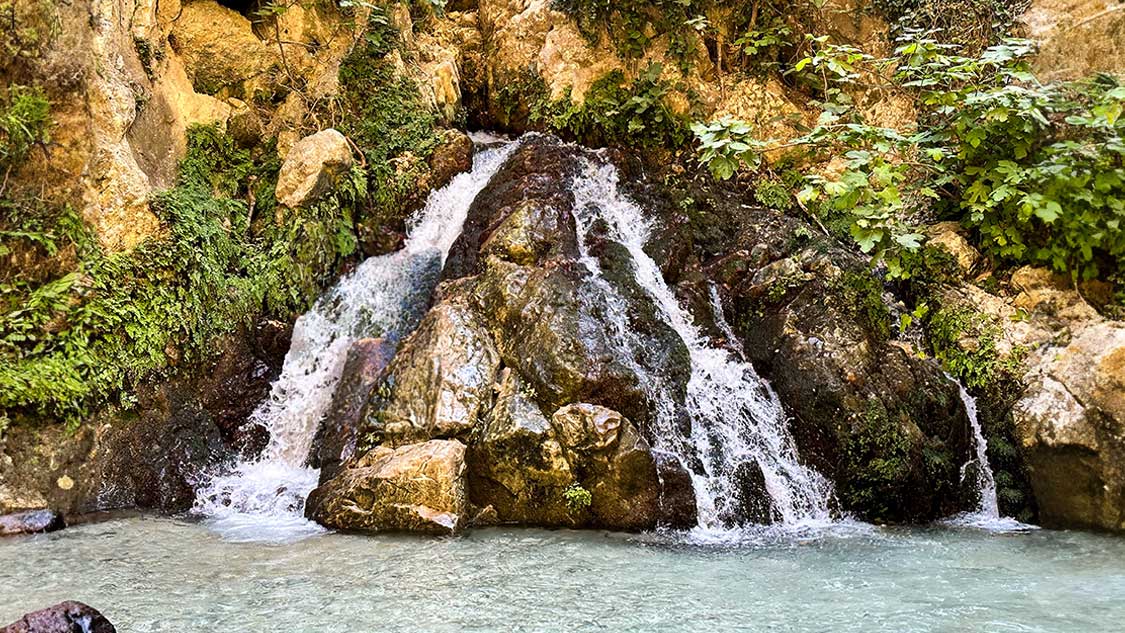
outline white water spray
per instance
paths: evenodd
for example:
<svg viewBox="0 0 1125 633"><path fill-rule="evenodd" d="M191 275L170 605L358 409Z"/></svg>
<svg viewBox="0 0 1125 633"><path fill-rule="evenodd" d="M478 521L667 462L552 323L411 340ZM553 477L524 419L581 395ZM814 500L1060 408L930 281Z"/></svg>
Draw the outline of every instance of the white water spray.
<svg viewBox="0 0 1125 633"><path fill-rule="evenodd" d="M967 391L964 386L959 384L960 396L969 419L974 434L976 459L962 466L962 479L964 479L967 469L975 464L976 479L980 497L977 515L981 518L987 520L1000 520L997 491L994 475L987 458L987 442L984 436L979 420L976 400Z"/></svg>
<svg viewBox="0 0 1125 633"><path fill-rule="evenodd" d="M658 266L643 249L649 238L650 224L642 210L618 189L618 174L614 166L588 159L582 172L573 183L576 221L582 236L583 261L604 289L608 287L596 259L588 254L588 239L597 219L607 224L609 238L623 245L632 256L636 281L651 297L661 318L681 337L690 355L691 371L686 404L692 423L691 437L686 441L679 435L667 396L655 380L644 386L657 405L656 449L675 455L693 473L700 527L707 531L724 531L731 525L729 504L739 495L739 478L747 476L747 469L759 468L777 520L790 526L830 522L831 483L820 474L800 463L779 398L751 365L708 343L664 280ZM635 353L642 352L630 331L623 299L611 291L605 293L610 306L607 317L614 332ZM688 467L697 456L703 466L701 474Z"/></svg>
<svg viewBox="0 0 1125 633"><path fill-rule="evenodd" d="M303 516L304 501L318 482L319 471L306 466L311 445L321 420L330 405L350 346L358 338L380 336L395 342L410 333L424 313L448 251L460 233L470 205L513 150L514 143L478 152L471 171L456 176L448 185L430 195L426 205L413 219L405 245L399 252L368 259L319 299L313 309L297 320L280 377L272 386L270 396L253 413L250 421L266 428L271 438L260 458L238 464L231 472L215 475L198 492L194 512L208 518L210 525L230 540L291 541L323 530Z"/></svg>

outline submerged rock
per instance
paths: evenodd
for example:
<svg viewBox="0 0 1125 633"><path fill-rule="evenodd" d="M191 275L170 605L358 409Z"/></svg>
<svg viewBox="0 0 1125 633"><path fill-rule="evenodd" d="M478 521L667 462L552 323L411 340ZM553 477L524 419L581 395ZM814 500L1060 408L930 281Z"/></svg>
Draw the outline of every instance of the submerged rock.
<svg viewBox="0 0 1125 633"><path fill-rule="evenodd" d="M8 536L56 531L65 528L65 522L59 513L46 509L39 510L29 510L0 516L0 536Z"/></svg>
<svg viewBox="0 0 1125 633"><path fill-rule="evenodd" d="M306 513L308 517L326 526L338 529L376 531L403 531L438 534L454 533L467 519L468 505L465 482L465 446L455 440L433 440L394 448L381 446L370 451L346 468L335 478L313 491L306 504Z"/></svg>
<svg viewBox="0 0 1125 633"><path fill-rule="evenodd" d="M80 602L66 601L50 607L24 615L20 620L0 629L0 633L116 633L116 629L100 612Z"/></svg>

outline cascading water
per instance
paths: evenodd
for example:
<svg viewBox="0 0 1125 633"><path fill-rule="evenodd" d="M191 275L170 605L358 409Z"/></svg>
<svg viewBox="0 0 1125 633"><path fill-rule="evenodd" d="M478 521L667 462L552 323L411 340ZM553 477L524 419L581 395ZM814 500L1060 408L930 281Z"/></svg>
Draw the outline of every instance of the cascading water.
<svg viewBox="0 0 1125 633"><path fill-rule="evenodd" d="M642 385L657 405L656 449L676 456L686 467L698 458L703 472L693 472L700 527L705 531L726 531L734 523L729 504L739 496L739 480L747 476L746 468L758 468L772 504L772 515L783 524L800 525L830 522L831 483L820 474L800 463L779 398L751 365L708 343L664 280L658 266L644 250L651 226L642 210L619 190L617 169L596 158L590 158L573 182L576 221L582 240L582 260L606 292L608 323L621 343L630 346L633 354L644 353L630 333L624 302L604 279L597 259L588 253L591 231L599 220L608 228L608 237L624 246L631 255L636 280L653 301L661 318L681 337L690 355L691 371L686 404L693 425L690 439L682 439L658 378L641 376L650 383Z"/></svg>
<svg viewBox="0 0 1125 633"><path fill-rule="evenodd" d="M967 391L963 385L959 385L960 396L969 419L974 434L976 458L973 462L969 462L962 467L962 478L964 478L967 468L975 463L976 479L980 497L977 515L981 518L987 520L1000 520L996 485L994 475L987 458L987 442L984 436L979 420L976 400Z"/></svg>
<svg viewBox="0 0 1125 633"><path fill-rule="evenodd" d="M413 221L404 247L396 253L370 258L318 300L314 308L297 320L281 374L273 385L270 396L253 412L251 421L268 429L270 441L260 458L240 463L231 471L213 476L198 492L194 512L205 517L214 528L230 540L289 541L323 530L303 516L304 500L318 482L319 471L306 466L311 445L321 419L329 407L351 342L363 337L382 337L394 343L414 329L426 308L447 253L461 231L469 206L510 154L515 144L507 144L477 153L471 171L455 177L447 186L433 193Z"/></svg>
<svg viewBox="0 0 1125 633"><path fill-rule="evenodd" d="M999 532L1024 531L1035 528L1011 518L1001 516L999 511L997 489L995 477L987 458L987 441L984 436L979 420L976 399L959 383L960 396L969 419L974 438L975 458L962 466L962 481L967 476L971 467L975 475L975 480L979 496L978 506L975 512L966 512L950 519L945 523L956 526L979 528Z"/></svg>

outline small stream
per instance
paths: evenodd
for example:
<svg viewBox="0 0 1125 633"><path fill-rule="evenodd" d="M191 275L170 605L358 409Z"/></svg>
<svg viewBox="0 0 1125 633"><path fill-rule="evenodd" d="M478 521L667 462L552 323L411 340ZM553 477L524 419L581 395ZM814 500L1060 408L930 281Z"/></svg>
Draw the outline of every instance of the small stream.
<svg viewBox="0 0 1125 633"><path fill-rule="evenodd" d="M26 611L73 598L96 606L124 633L237 632L241 633L414 632L661 631L671 633L734 631L938 633L943 632L1104 633L1120 631L1125 617L1125 539L1079 532L1038 531L1003 535L970 529L883 529L845 524L795 537L765 531L735 547L690 546L653 536L634 537L596 532L525 530L476 530L461 537L440 539L387 535L363 536L324 534L283 546L229 542L203 524L166 519L134 518L74 527L54 534L0 540L0 623L13 621Z"/></svg>

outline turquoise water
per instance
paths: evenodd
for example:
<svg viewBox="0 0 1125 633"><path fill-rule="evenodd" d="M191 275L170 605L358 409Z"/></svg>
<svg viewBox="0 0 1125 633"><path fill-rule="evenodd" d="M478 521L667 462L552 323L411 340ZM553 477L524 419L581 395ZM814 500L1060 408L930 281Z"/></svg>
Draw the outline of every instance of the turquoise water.
<svg viewBox="0 0 1125 633"><path fill-rule="evenodd" d="M227 542L199 523L153 518L131 518L75 527L55 534L0 540L0 623L12 622L25 612L68 599L82 600L101 610L123 632L285 631L290 632L359 631L884 631L903 632L990 631L1081 632L1121 631L1125 617L1125 539L1086 533L1039 531L1009 535L958 529L882 529L866 526L844 526L803 535L759 533L738 546L690 546L669 538L566 531L484 530L449 539L329 534L286 545Z"/></svg>

